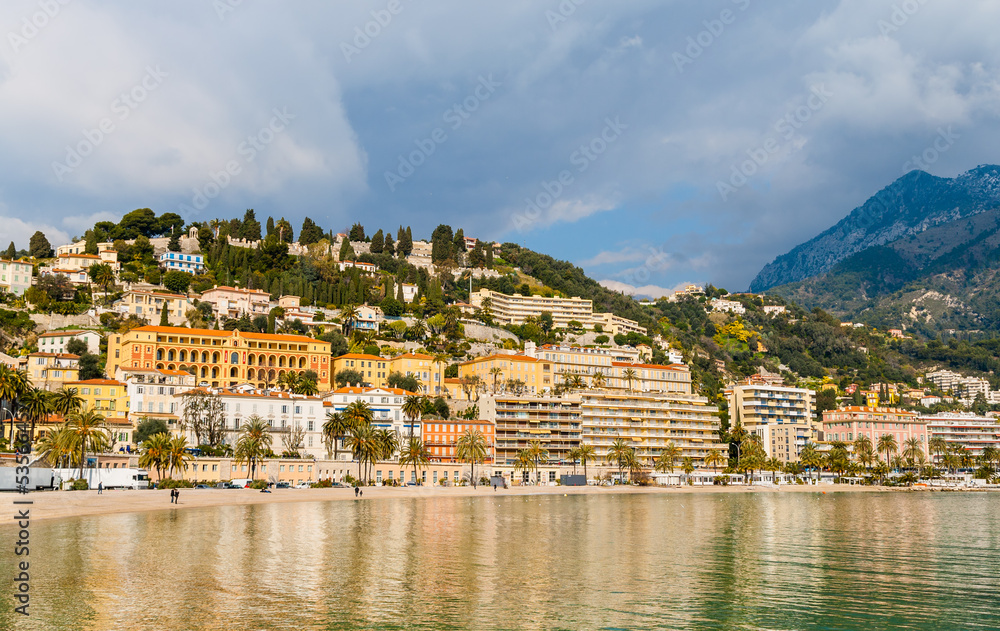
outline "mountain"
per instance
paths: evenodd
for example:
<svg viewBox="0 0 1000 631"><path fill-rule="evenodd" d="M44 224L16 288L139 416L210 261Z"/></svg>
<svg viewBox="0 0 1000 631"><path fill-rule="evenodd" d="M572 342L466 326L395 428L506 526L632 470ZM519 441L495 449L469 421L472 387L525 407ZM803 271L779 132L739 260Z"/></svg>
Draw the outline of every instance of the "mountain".
<svg viewBox="0 0 1000 631"><path fill-rule="evenodd" d="M924 173L910 173L882 191L832 229L780 257L757 277L770 273L776 278L795 277L822 260L833 261L817 274L777 286L768 285L769 292L786 297L807 308L820 307L838 316L886 328L906 328L935 338L940 332L976 334L1000 332L1000 203L997 183L1000 179L1000 168L980 167L954 179L935 178ZM850 245L839 249L831 247L833 235L852 236ZM881 217L868 230L859 230L864 217ZM892 209L884 205L892 198L899 202ZM783 276L777 273L779 265L784 265ZM872 214L879 208L887 209L879 215Z"/></svg>
<svg viewBox="0 0 1000 631"><path fill-rule="evenodd" d="M964 219L1000 207L1000 166L984 165L951 179L936 177L922 171L911 171L880 191L831 228L780 256L763 268L750 285L751 292L759 292L781 285L803 280L829 271L840 262L857 253L927 231L933 227Z"/></svg>

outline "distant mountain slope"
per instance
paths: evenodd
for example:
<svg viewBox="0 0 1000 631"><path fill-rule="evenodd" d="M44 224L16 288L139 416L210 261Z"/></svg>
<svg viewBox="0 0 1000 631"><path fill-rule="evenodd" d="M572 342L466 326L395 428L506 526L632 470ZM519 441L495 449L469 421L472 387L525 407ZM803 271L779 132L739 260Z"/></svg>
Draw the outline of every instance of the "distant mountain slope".
<svg viewBox="0 0 1000 631"><path fill-rule="evenodd" d="M859 252L922 233L931 228L983 213L1000 205L1000 166L983 165L952 179L936 177L922 171L911 171L880 191L834 226L816 237L796 247L764 267L750 285L751 291L758 292L777 286L803 280L832 270L838 263ZM920 259L920 253L911 253L911 258Z"/></svg>

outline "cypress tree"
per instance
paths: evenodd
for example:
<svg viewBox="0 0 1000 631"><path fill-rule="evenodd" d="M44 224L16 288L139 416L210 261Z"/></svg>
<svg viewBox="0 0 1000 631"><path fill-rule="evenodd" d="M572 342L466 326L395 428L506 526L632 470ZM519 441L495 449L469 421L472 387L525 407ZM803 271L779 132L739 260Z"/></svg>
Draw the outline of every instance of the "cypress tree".
<svg viewBox="0 0 1000 631"><path fill-rule="evenodd" d="M383 232L380 228L373 236L370 243L370 252L373 254L378 254L383 252L384 242Z"/></svg>
<svg viewBox="0 0 1000 631"><path fill-rule="evenodd" d="M9 260L14 260L16 257L16 249L13 241L11 241L5 253L4 257Z"/></svg>
<svg viewBox="0 0 1000 631"><path fill-rule="evenodd" d="M390 256L395 255L395 246L392 237L391 232L386 231L384 239L383 248L383 253L390 255Z"/></svg>
<svg viewBox="0 0 1000 631"><path fill-rule="evenodd" d="M168 313L168 309L165 303L161 311L161 315L159 325L162 326L169 326Z"/></svg>

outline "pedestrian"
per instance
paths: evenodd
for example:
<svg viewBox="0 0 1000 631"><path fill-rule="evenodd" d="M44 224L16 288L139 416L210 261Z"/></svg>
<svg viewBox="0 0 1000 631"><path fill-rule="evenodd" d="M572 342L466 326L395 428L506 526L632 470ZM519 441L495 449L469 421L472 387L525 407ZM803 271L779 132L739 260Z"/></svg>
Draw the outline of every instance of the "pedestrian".
<svg viewBox="0 0 1000 631"><path fill-rule="evenodd" d="M170 503L174 503L174 489L171 489L170 492Z"/></svg>
<svg viewBox="0 0 1000 631"><path fill-rule="evenodd" d="M363 497L363 490L359 489L359 490L360 497Z"/></svg>
<svg viewBox="0 0 1000 631"><path fill-rule="evenodd" d="M494 482L493 487L493 488L496 493L497 488L497 484L495 483Z"/></svg>
<svg viewBox="0 0 1000 631"><path fill-rule="evenodd" d="M99 495L102 494L103 490L103 483L101 482L99 482L98 487L98 493Z"/></svg>
<svg viewBox="0 0 1000 631"><path fill-rule="evenodd" d="M179 489L175 489L175 503L178 504L179 504Z"/></svg>
<svg viewBox="0 0 1000 631"><path fill-rule="evenodd" d="M355 486L355 494L356 498L360 496L359 495L360 490L358 486Z"/></svg>

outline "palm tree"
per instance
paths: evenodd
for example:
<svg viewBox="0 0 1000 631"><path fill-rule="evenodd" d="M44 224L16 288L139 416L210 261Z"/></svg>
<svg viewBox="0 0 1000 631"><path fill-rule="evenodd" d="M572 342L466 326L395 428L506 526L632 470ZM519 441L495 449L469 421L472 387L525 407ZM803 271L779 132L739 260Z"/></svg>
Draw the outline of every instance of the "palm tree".
<svg viewBox="0 0 1000 631"><path fill-rule="evenodd" d="M83 398L78 395L76 388L62 387L51 393L51 399L52 411L61 415L65 418L70 414L77 411L83 406L84 402Z"/></svg>
<svg viewBox="0 0 1000 631"><path fill-rule="evenodd" d="M474 489L477 485L477 481L475 475L475 465L485 461L487 454L487 446L485 436L478 430L474 430L470 429L465 431L456 444L456 455L459 460L470 463L470 476Z"/></svg>
<svg viewBox="0 0 1000 631"><path fill-rule="evenodd" d="M611 444L605 457L611 462L615 462L619 471L619 483L624 484L624 477L623 470L628 461L629 456L634 450L624 439L618 438Z"/></svg>
<svg viewBox="0 0 1000 631"><path fill-rule="evenodd" d="M503 371L500 367L495 366L495 367L490 368L489 373L491 375L493 382L493 393L496 394L497 392L497 384L498 378L502 375Z"/></svg>
<svg viewBox="0 0 1000 631"><path fill-rule="evenodd" d="M248 418L246 423L243 427L235 445L234 454L236 464L248 463L250 465L251 479L255 479L256 467L259 461L270 453L273 440L268 424L258 415L253 415Z"/></svg>
<svg viewBox="0 0 1000 631"><path fill-rule="evenodd" d="M599 389L604 387L606 380L606 378L602 371L598 371L593 374L591 379L591 383L594 388Z"/></svg>
<svg viewBox="0 0 1000 631"><path fill-rule="evenodd" d="M107 304L107 299L108 287L115 282L114 272L110 264L106 263L92 264L88 269L88 275L91 281L101 286L104 296L105 304Z"/></svg>
<svg viewBox="0 0 1000 631"><path fill-rule="evenodd" d="M168 433L159 433L151 436L142 444L142 452L138 461L139 466L145 469L150 470L155 469L160 480L164 479L164 471L170 463L171 445L171 441Z"/></svg>
<svg viewBox="0 0 1000 631"><path fill-rule="evenodd" d="M293 389L293 393L308 396L315 396L318 392L318 387L316 382L301 375Z"/></svg>
<svg viewBox="0 0 1000 631"><path fill-rule="evenodd" d="M540 482L538 471L540 463L543 461L547 462L549 457L549 451L543 446L541 442L537 440L531 440L527 449L527 452L534 464L534 468L536 472L536 485Z"/></svg>
<svg viewBox="0 0 1000 631"><path fill-rule="evenodd" d="M948 449L948 445L944 438L940 436L934 436L928 440L928 446L930 453L934 456L938 457L946 453Z"/></svg>
<svg viewBox="0 0 1000 631"><path fill-rule="evenodd" d="M912 437L905 440L903 446L902 456L909 464L909 466L914 466L923 457L923 446L921 440L916 437Z"/></svg>
<svg viewBox="0 0 1000 631"><path fill-rule="evenodd" d="M35 435L35 427L37 422L44 421L52 411L52 407L49 393L38 388L30 387L22 393L19 399L19 409L21 418L26 421L30 422L30 432L29 436L33 439Z"/></svg>
<svg viewBox="0 0 1000 631"><path fill-rule="evenodd" d="M418 467L422 469L426 468L430 461L430 453L428 449L419 438L410 438L408 442L401 448L399 458L399 464L404 467L409 466L413 466L414 479L417 480L417 471Z"/></svg>
<svg viewBox="0 0 1000 631"><path fill-rule="evenodd" d="M868 468L874 460L874 451L871 439L866 435L859 434L853 443L853 448L855 456L859 463Z"/></svg>
<svg viewBox="0 0 1000 631"><path fill-rule="evenodd" d="M776 457L771 457L766 460L765 465L765 469L771 472L773 477L776 476L776 473L783 468L783 464L781 460Z"/></svg>
<svg viewBox="0 0 1000 631"><path fill-rule="evenodd" d="M1000 460L1000 450L991 445L988 445L983 448L981 456L984 464L995 471L994 463Z"/></svg>
<svg viewBox="0 0 1000 631"><path fill-rule="evenodd" d="M653 467L658 471L664 472L669 470L670 473L673 473L675 462L677 458L681 457L682 453L682 449L671 440L662 450Z"/></svg>
<svg viewBox="0 0 1000 631"><path fill-rule="evenodd" d="M86 463L86 454L89 449L95 452L101 451L106 447L108 440L108 432L105 422L105 418L94 410L88 410L81 412L73 412L68 419L68 425L74 435L74 441L80 452L80 477L83 478L83 469Z"/></svg>
<svg viewBox="0 0 1000 631"><path fill-rule="evenodd" d="M40 456L44 456L50 465L57 468L61 467L65 459L72 459L76 450L73 441L74 435L69 427L64 423L59 429L48 433L40 440L37 446L37 451Z"/></svg>
<svg viewBox="0 0 1000 631"><path fill-rule="evenodd" d="M367 476L362 473L362 467L365 466L365 472L367 472L366 464L378 455L378 447L375 432L369 424L352 426L349 434L344 444L351 449L358 461L359 469L358 480L366 480Z"/></svg>
<svg viewBox="0 0 1000 631"><path fill-rule="evenodd" d="M0 409L6 412L0 412L0 427L4 416L9 414L10 424L10 441L13 445L15 433L15 417L17 413L19 396L31 386L26 371L13 370L0 363Z"/></svg>
<svg viewBox="0 0 1000 631"><path fill-rule="evenodd" d="M629 391L632 391L633 387L633 382L637 377L637 372L633 369L629 368L624 370L623 374L623 378L627 381Z"/></svg>
<svg viewBox="0 0 1000 631"><path fill-rule="evenodd" d="M367 402L359 399L347 405L341 414L348 422L351 427L366 426L370 425L375 415Z"/></svg>
<svg viewBox="0 0 1000 631"><path fill-rule="evenodd" d="M401 410L405 418L409 419L409 437L411 440L414 436L414 425L416 421L421 415L423 411L423 403L420 397L416 395L408 395L405 399Z"/></svg>
<svg viewBox="0 0 1000 631"><path fill-rule="evenodd" d="M297 372L290 371L280 375L277 380L277 386L291 393L296 387L299 381L300 376Z"/></svg>
<svg viewBox="0 0 1000 631"><path fill-rule="evenodd" d="M706 456L704 460L705 464L713 469L713 473L716 472L718 466L724 464L726 460L721 450L711 450Z"/></svg>
<svg viewBox="0 0 1000 631"><path fill-rule="evenodd" d="M334 460L338 460L339 450L338 441L344 437L351 428L351 422L342 413L336 412L328 412L326 416L327 419L322 428L323 436L329 446L332 442L334 455Z"/></svg>
<svg viewBox="0 0 1000 631"><path fill-rule="evenodd" d="M596 459L596 451L592 445L584 443L577 448L577 455L584 469L586 479L587 476L587 461Z"/></svg>
<svg viewBox="0 0 1000 631"><path fill-rule="evenodd" d="M883 434L878 438L876 447L878 452L885 454L886 464L891 466L890 459L891 455L898 450L898 444L893 434Z"/></svg>
<svg viewBox="0 0 1000 631"><path fill-rule="evenodd" d="M529 472L529 480L530 478L530 471L537 466L532 458L527 449L522 449L517 454L514 464L514 470L516 471Z"/></svg>
<svg viewBox="0 0 1000 631"><path fill-rule="evenodd" d="M822 467L823 461L823 455L817 451L815 445L812 443L807 443L802 450L800 454L800 461L805 467L818 471Z"/></svg>
<svg viewBox="0 0 1000 631"><path fill-rule="evenodd" d="M395 454L399 447L399 441L397 433L390 429L377 429L374 436L377 446L377 460L380 461L390 460Z"/></svg>
<svg viewBox="0 0 1000 631"><path fill-rule="evenodd" d="M187 450L187 439L184 437L176 437L171 440L169 444L168 460L167 462L169 470L168 473L172 478L172 473L175 468L181 472L186 463L194 458Z"/></svg>
<svg viewBox="0 0 1000 631"><path fill-rule="evenodd" d="M340 314L341 319L343 323L343 327L342 331L345 336L349 336L352 329L359 315L357 307L351 303L343 307Z"/></svg>
<svg viewBox="0 0 1000 631"><path fill-rule="evenodd" d="M573 465L573 475L576 475L576 471L577 463L579 459L579 447L575 447L570 449L567 455L570 459Z"/></svg>

